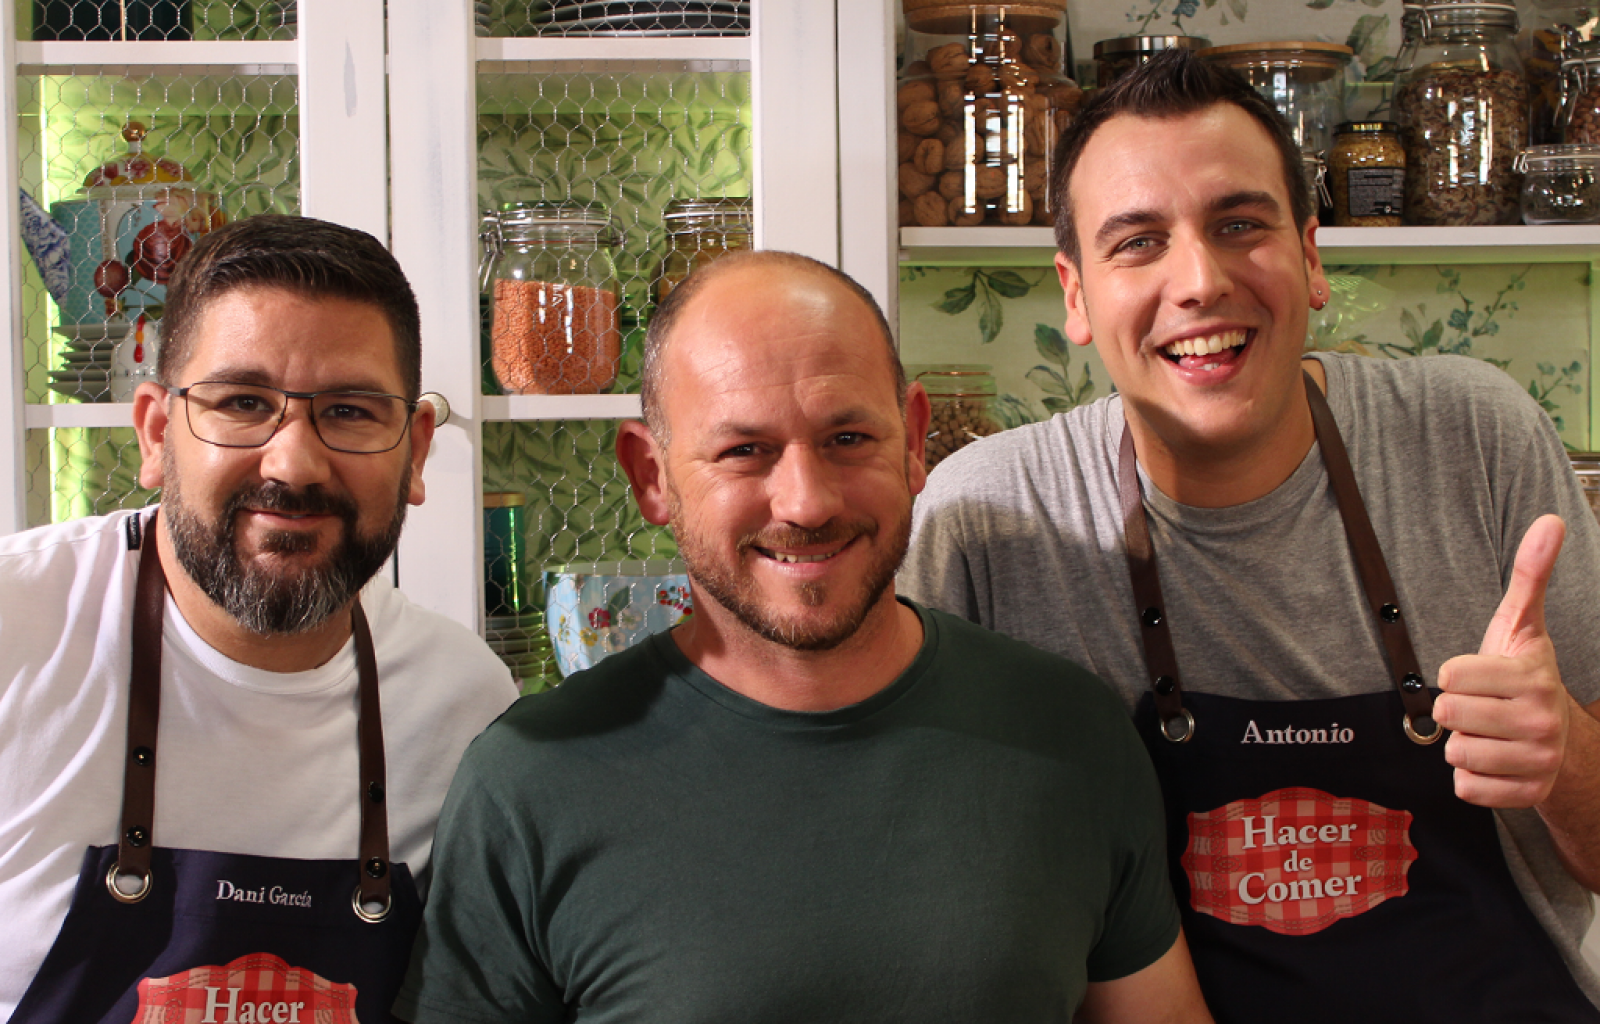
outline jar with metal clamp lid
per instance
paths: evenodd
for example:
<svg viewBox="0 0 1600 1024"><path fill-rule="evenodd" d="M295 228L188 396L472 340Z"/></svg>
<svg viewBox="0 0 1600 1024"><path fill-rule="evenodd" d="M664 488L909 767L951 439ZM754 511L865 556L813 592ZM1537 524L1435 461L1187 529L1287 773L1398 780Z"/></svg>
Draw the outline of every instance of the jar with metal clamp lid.
<svg viewBox="0 0 1600 1024"><path fill-rule="evenodd" d="M932 469L954 452L983 437L999 432L1001 428L994 415L993 406L998 394L991 366L976 364L935 364L907 367L908 376L921 383L929 397L932 413L927 442L926 467Z"/></svg>
<svg viewBox="0 0 1600 1024"><path fill-rule="evenodd" d="M606 214L580 204L541 202L510 205L499 216L500 252L493 271L492 360L497 381L508 394L557 394L598 393L614 383L620 359L619 296L613 249L618 244Z"/></svg>
<svg viewBox="0 0 1600 1024"><path fill-rule="evenodd" d="M655 282L654 297L657 302L663 299L686 277L697 269L733 251L751 248L753 235L753 212L750 200L746 198L676 199L668 204L663 214L663 224L667 233L667 252L659 268Z"/></svg>
<svg viewBox="0 0 1600 1024"><path fill-rule="evenodd" d="M1600 224L1600 145L1566 144L1530 147L1520 155L1518 166L1523 175L1521 206L1523 221L1527 224Z"/></svg>
<svg viewBox="0 0 1600 1024"><path fill-rule="evenodd" d="M1523 66L1512 39L1518 27L1517 9L1510 3L1429 3L1422 8L1425 32L1413 67L1397 78L1395 108L1406 156L1405 221L1422 225L1480 225L1517 223L1520 219L1520 177L1514 165L1528 138L1529 96Z"/></svg>
<svg viewBox="0 0 1600 1024"><path fill-rule="evenodd" d="M1570 144L1600 144L1600 43L1585 43L1575 47L1574 52L1561 62L1561 112L1562 140Z"/></svg>
<svg viewBox="0 0 1600 1024"><path fill-rule="evenodd" d="M906 63L897 85L899 224L912 227L1050 224L1049 167L1058 134L1080 108L1084 93L1062 70L1066 56L1065 0L1032 0L1026 3L949 3L942 0L903 0L907 24Z"/></svg>

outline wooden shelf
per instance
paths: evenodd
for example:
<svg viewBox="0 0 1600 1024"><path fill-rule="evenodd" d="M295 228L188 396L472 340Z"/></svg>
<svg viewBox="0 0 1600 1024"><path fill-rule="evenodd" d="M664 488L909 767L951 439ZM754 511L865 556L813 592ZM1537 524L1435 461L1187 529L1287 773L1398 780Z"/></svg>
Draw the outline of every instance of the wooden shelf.
<svg viewBox="0 0 1600 1024"><path fill-rule="evenodd" d="M235 74L293 74L300 56L297 40L283 41L146 41L44 42L20 41L15 45L19 75L182 75L200 69L230 68Z"/></svg>
<svg viewBox="0 0 1600 1024"><path fill-rule="evenodd" d="M1569 262L1600 260L1600 226L1536 225L1473 227L1319 228L1317 238L1324 262L1332 264L1381 263L1385 264ZM1051 227L976 227L972 228L901 228L901 264L935 266L994 265L1048 266L1056 251Z"/></svg>
<svg viewBox="0 0 1600 1024"><path fill-rule="evenodd" d="M618 394L614 395L566 395L546 396L530 395L508 396L486 396L482 398L481 413L485 421L524 421L610 419L636 419L642 416L639 394Z"/></svg>

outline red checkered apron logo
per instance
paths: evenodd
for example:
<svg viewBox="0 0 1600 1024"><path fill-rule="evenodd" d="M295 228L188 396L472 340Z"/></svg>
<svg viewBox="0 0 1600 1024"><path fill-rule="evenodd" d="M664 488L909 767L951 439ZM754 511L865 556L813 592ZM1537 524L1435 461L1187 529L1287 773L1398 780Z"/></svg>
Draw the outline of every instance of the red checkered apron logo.
<svg viewBox="0 0 1600 1024"><path fill-rule="evenodd" d="M356 989L353 985L332 983L307 970L293 967L275 955L260 952L239 958L224 966L202 966L165 978L147 978L138 983L139 1005L134 1024L359 1024L355 1013Z"/></svg>
<svg viewBox="0 0 1600 1024"><path fill-rule="evenodd" d="M1408 891L1407 871L1418 856L1409 836L1410 812L1390 810L1365 800L1339 798L1311 788L1289 788L1188 816L1189 843L1181 861L1190 881L1193 909L1234 924L1259 926L1283 935L1305 935L1318 932L1342 918L1355 916Z"/></svg>

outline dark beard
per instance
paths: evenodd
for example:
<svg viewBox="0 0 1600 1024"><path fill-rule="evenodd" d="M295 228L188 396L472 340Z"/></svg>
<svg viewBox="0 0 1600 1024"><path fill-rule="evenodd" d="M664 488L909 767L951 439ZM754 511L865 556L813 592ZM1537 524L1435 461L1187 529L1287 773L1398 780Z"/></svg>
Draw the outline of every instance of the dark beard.
<svg viewBox="0 0 1600 1024"><path fill-rule="evenodd" d="M846 606L833 621L807 625L775 617L762 603L752 581L719 564L694 531L686 527L675 492L669 496L671 522L687 572L693 584L697 601L702 593L729 611L739 622L766 640L799 651L824 651L834 649L854 635L891 584L908 548L911 523L909 501L903 516L890 526L889 545L867 569L855 602ZM771 547L826 545L861 537L870 541L878 536L879 524L869 522L840 522L814 529L784 528L741 538L736 549L740 558L753 547ZM828 601L827 585L809 582L799 589L800 600L808 607L820 607Z"/></svg>
<svg viewBox="0 0 1600 1024"><path fill-rule="evenodd" d="M247 630L262 636L299 634L315 629L344 607L381 568L395 548L405 519L411 471L408 461L390 523L374 537L363 536L358 529L359 511L349 498L329 495L318 485L297 492L275 482L240 490L231 496L215 524L185 506L173 467L168 464L161 508L176 556L185 572L207 596ZM241 560L236 542L238 512L247 507L289 513L333 514L343 523L342 538L321 564L297 573L277 573ZM262 540L261 553L291 555L309 550L317 543L314 537L288 531L268 533Z"/></svg>

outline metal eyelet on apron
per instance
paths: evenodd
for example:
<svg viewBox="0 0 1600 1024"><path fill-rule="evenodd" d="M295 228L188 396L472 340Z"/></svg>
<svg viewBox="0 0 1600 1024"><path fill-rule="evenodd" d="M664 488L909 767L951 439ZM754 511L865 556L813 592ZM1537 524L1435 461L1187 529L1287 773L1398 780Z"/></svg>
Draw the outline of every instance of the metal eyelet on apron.
<svg viewBox="0 0 1600 1024"><path fill-rule="evenodd" d="M1430 745L1436 742L1442 737L1444 731L1430 716L1425 718L1432 726L1432 733L1421 733L1414 726L1412 717L1408 714L1402 717L1403 730L1408 739L1419 745Z"/></svg>
<svg viewBox="0 0 1600 1024"><path fill-rule="evenodd" d="M386 894L383 899L380 910L368 910L364 901L361 887L357 886L352 893L352 907L356 916L363 921L370 923L377 923L383 921L388 915L392 907L392 899Z"/></svg>
<svg viewBox="0 0 1600 1024"><path fill-rule="evenodd" d="M135 904L140 902L148 896L153 888L153 874L147 871L143 874L141 888L135 893L125 893L116 885L116 879L122 874L132 874L126 872L122 872L118 863L113 862L106 873L105 884L110 895L119 902L126 904Z"/></svg>
<svg viewBox="0 0 1600 1024"><path fill-rule="evenodd" d="M1162 720L1161 729L1163 737L1170 742L1177 744L1187 743L1192 739L1195 729L1195 720L1191 712L1186 708L1181 708L1181 717L1176 716Z"/></svg>

